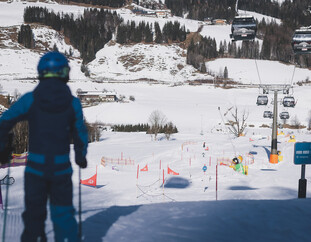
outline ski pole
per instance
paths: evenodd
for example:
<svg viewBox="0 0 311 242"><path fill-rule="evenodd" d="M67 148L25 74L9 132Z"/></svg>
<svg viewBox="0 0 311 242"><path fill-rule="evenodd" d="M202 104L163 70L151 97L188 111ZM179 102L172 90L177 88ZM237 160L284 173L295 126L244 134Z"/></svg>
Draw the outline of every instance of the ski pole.
<svg viewBox="0 0 311 242"><path fill-rule="evenodd" d="M81 242L82 240L82 228L81 213L82 208L80 207L82 207L81 196L81 169L79 166L79 216L78 214L79 218L79 226L78 224L79 228L78 228L79 230L78 231L79 241Z"/></svg>
<svg viewBox="0 0 311 242"><path fill-rule="evenodd" d="M3 242L5 242L6 224L7 215L8 205L8 198L9 186L9 182L7 182L6 187L5 204L4 213L3 224L2 241ZM10 177L10 163L9 161L8 166L7 176Z"/></svg>

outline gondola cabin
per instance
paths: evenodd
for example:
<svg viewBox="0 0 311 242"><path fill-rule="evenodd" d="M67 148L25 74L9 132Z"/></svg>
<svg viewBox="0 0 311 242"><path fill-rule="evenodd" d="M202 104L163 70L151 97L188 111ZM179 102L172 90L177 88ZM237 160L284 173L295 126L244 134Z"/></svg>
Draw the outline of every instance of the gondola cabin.
<svg viewBox="0 0 311 242"><path fill-rule="evenodd" d="M267 105L268 103L268 96L266 95L260 95L257 97L257 101L256 104L259 105Z"/></svg>
<svg viewBox="0 0 311 242"><path fill-rule="evenodd" d="M254 40L257 30L257 25L255 20L253 16L236 16L233 21L232 23L231 30L230 39L231 37L234 41L239 40Z"/></svg>
<svg viewBox="0 0 311 242"><path fill-rule="evenodd" d="M284 107L295 107L295 100L293 96L286 96L283 98L283 102L282 102Z"/></svg>
<svg viewBox="0 0 311 242"><path fill-rule="evenodd" d="M287 112L281 112L279 115L280 119L289 119L289 113Z"/></svg>
<svg viewBox="0 0 311 242"><path fill-rule="evenodd" d="M295 32L292 38L291 45L293 50L295 54L311 54L311 28L302 27L302 28L295 30Z"/></svg>
<svg viewBox="0 0 311 242"><path fill-rule="evenodd" d="M273 113L270 111L264 111L263 116L265 118L273 118Z"/></svg>

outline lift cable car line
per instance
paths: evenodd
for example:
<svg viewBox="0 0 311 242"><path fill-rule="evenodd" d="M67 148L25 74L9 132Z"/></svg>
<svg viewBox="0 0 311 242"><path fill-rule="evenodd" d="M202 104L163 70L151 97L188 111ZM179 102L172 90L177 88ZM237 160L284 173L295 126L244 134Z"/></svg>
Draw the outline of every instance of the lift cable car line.
<svg viewBox="0 0 311 242"><path fill-rule="evenodd" d="M255 59L255 63L258 77L259 78L260 86L262 86L262 83L259 71L256 57Z"/></svg>
<svg viewBox="0 0 311 242"><path fill-rule="evenodd" d="M295 73L296 65L294 65L294 68L291 80L290 85L291 88L293 84L293 81Z"/></svg>
<svg viewBox="0 0 311 242"><path fill-rule="evenodd" d="M236 14L238 14L238 2L239 0L236 1L235 10Z"/></svg>

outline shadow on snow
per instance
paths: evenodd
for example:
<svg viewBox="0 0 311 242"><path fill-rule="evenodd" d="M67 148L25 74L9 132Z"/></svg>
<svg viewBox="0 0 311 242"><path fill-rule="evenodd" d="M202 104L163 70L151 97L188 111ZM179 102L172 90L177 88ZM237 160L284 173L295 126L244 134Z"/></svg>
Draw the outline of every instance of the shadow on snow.
<svg viewBox="0 0 311 242"><path fill-rule="evenodd" d="M170 178L165 182L164 187L167 188L187 188L190 184L191 183L187 179L180 177L172 177Z"/></svg>
<svg viewBox="0 0 311 242"><path fill-rule="evenodd" d="M140 206L129 206L125 207L117 206L113 206L102 211L97 213L83 221L83 231L84 237L83 241L102 241L102 239L107 233L111 226L122 216L126 216L136 211Z"/></svg>
<svg viewBox="0 0 311 242"><path fill-rule="evenodd" d="M254 188L246 186L232 186L227 189L229 190L256 190L259 188Z"/></svg>

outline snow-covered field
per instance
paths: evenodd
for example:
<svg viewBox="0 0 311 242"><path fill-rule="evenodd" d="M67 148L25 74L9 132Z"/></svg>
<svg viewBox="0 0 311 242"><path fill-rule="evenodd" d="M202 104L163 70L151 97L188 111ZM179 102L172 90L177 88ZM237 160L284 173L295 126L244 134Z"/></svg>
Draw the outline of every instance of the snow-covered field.
<svg viewBox="0 0 311 242"><path fill-rule="evenodd" d="M174 82L183 82L192 77L189 65L176 75L169 75L169 71L178 63L185 64L185 59L175 57L175 53L182 50L176 47L150 46L134 46L126 48L110 45L98 52L96 60L89 65L98 78L112 78L120 82L95 82L84 77L80 70L81 61L77 58L70 60L72 81L68 84L74 94L78 88L85 90L114 90L119 95L134 96L136 101L127 103L106 103L84 109L84 114L88 122L99 121L114 124L130 124L147 123L152 111L159 110L178 127L179 133L173 135L168 142L161 133L157 141L153 141L150 136L144 133L133 133L103 132L100 142L90 143L87 157L89 165L82 173L82 179L87 179L94 175L97 168L97 188L82 186L82 214L84 241L279 241L310 241L311 208L310 201L311 195L309 166L306 170L307 188L307 199L297 199L300 167L293 164L294 143L290 143L288 135L295 135L297 140L311 142L311 131L283 129L284 135L278 135L278 148L283 156L283 161L277 164L269 164L269 154L271 147L271 128L260 128L261 124L271 125L271 119L264 119L262 115L265 110L273 111L271 104L272 94L269 94L270 101L268 107L258 107L255 102L259 92L258 88L234 88L230 89L216 88L211 85L193 86L187 85L173 86ZM206 63L207 68L214 73L223 72L224 67L228 68L229 77L236 81L247 84L289 84L310 78L311 74L309 70L297 68L293 79L294 66L268 61L257 61L260 76L259 80L254 60L218 59ZM38 82L27 78L36 78L36 65L41 55L18 46L13 49L8 47L0 49L0 83L4 93L13 93L17 90L22 94L33 89ZM10 175L15 178L15 183L9 187L9 203L6 230L6 241L18 241L23 228L21 214L24 208L23 198L23 167L10 168ZM290 123L296 118L303 124L307 124L311 104L310 86L299 87L295 85L293 91L297 104L295 108L284 108L279 104L279 111L290 111ZM231 106L237 106L240 112L244 110L249 113L248 126L245 137L234 138L223 125L222 117L226 120L231 114L224 115ZM152 59L155 65L145 70L133 72L118 63L117 56L133 53L139 54L143 50L150 63ZM0 26L11 26L22 22L22 10L17 10L25 6L20 3L0 3ZM247 176L236 172L231 167L218 165L216 174L217 159L230 159L241 154L249 167ZM74 199L75 207L78 208L78 167L73 163ZM163 80L166 84L151 84L146 82L122 83L121 73L125 80L143 78ZM134 161L134 165L126 165L107 163L105 167L100 164L102 156L121 162ZM58 4L49 5L41 4L68 11L80 11L78 7L67 8ZM48 241L53 241L53 229L49 219L47 225ZM12 10L11 24L6 25L3 16ZM0 211L0 237L2 230L4 212ZM41 29L36 32L37 37L50 31ZM168 167L180 175L174 176L167 173ZM148 171L140 171L137 178L138 164L140 170L148 164ZM1 169L0 179L7 174L7 169ZM5 198L6 186L1 186L3 198ZM65 48L67 44L51 39ZM206 174L201 170L206 163L207 167ZM165 182L163 187L163 169ZM280 99L285 95L279 94Z"/></svg>

